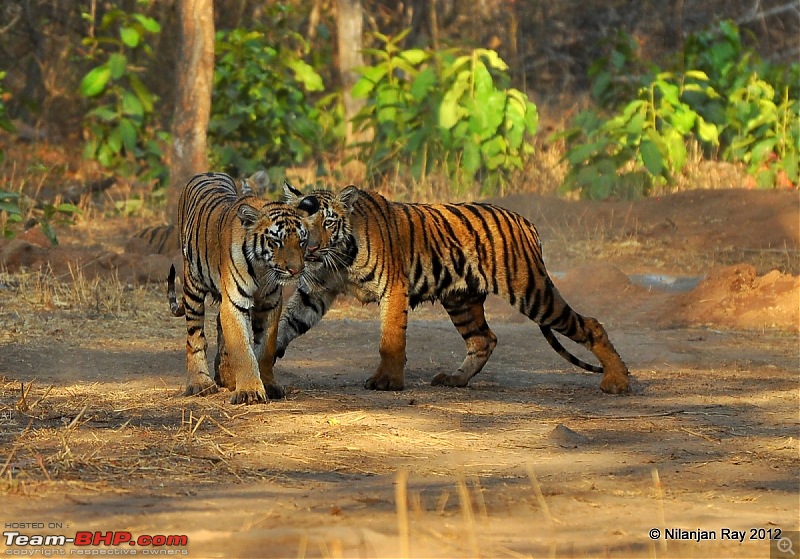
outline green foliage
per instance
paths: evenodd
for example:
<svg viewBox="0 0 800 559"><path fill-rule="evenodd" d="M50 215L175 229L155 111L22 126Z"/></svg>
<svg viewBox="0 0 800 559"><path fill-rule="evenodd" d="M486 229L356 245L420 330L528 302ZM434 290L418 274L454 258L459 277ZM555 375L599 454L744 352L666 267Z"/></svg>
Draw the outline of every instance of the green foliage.
<svg viewBox="0 0 800 559"><path fill-rule="evenodd" d="M19 192L10 192L0 191L0 235L4 238L13 238L23 222L23 217L27 214L26 228L38 223L46 237L55 245L59 244L53 226L55 224L71 224L75 216L80 213L80 209L73 204L65 203L53 204L47 203L41 204Z"/></svg>
<svg viewBox="0 0 800 559"><path fill-rule="evenodd" d="M737 89L730 96L726 112L730 142L723 153L725 159L744 162L760 187L769 187L775 185L778 173L783 172L792 183L797 184L800 180L798 165L800 158L800 101L789 98L789 86L785 87L777 103L773 87L753 74L748 83Z"/></svg>
<svg viewBox="0 0 800 559"><path fill-rule="evenodd" d="M633 38L623 31L619 31L603 46L608 52L596 59L589 67L588 74L592 83L591 90L592 97L600 106L608 108L617 108L637 96L640 88L650 83L659 70L655 65L648 64L638 56L638 46Z"/></svg>
<svg viewBox="0 0 800 559"><path fill-rule="evenodd" d="M356 144L358 158L366 164L370 175L400 174L401 168L417 181L432 173L445 175L457 186L471 185L475 179L480 179L484 192L492 192L507 181L513 171L522 168L523 158L534 151L526 136L535 132L539 122L536 108L521 91L505 87L509 80L505 63L493 50L477 49L468 53L427 49L401 49L399 45L407 31L393 38L375 32L374 37L383 43L382 49L364 49L377 63L359 69L361 76L352 89L353 96L366 99L366 103L353 120L356 130L369 133L371 140Z"/></svg>
<svg viewBox="0 0 800 559"><path fill-rule="evenodd" d="M306 52L309 46L300 35L292 31L280 29L277 38L272 39L261 32L237 29L229 32L218 32L216 38L216 61L209 133L211 158L214 164L236 174L250 174L260 168L281 168L301 163L323 148L326 136L321 122L324 118L308 98L310 93L324 91L322 77L293 49L286 45L293 43L299 44L300 52ZM335 127L334 121L326 114L325 126L329 130ZM329 96L320 102L331 104L335 99Z"/></svg>
<svg viewBox="0 0 800 559"><path fill-rule="evenodd" d="M780 173L797 184L800 141L797 89L791 82L800 75L797 64L788 69L762 63L753 52L744 48L737 28L732 22L722 22L718 29L696 35L687 40L683 60L686 72L652 72L654 68L622 79L627 69L642 67L629 41L592 66L593 93L599 103L615 110L608 119L593 111L581 112L568 130L554 137L566 139L567 149L565 157L570 167L564 186L564 190L579 190L582 196L597 199L646 195L655 184L669 185L686 164L688 140L698 141L707 157L720 153L725 161L745 162L760 187L775 186ZM620 82L639 85L635 99L625 99L629 89L614 87Z"/></svg>
<svg viewBox="0 0 800 559"><path fill-rule="evenodd" d="M138 76L144 70L135 63L139 58L152 55L152 49L148 41L162 29L156 20L139 13L128 13L115 7L104 15L98 27L98 36L85 38L83 44L91 48L91 56L98 64L84 76L80 85L80 94L89 102L90 110L86 113L84 122L89 138L84 148L84 157L96 160L104 166L127 175L137 174L146 179L156 179L163 185L167 178L167 169L163 162L163 147L168 141L168 134L153 129L155 97Z"/></svg>
<svg viewBox="0 0 800 559"><path fill-rule="evenodd" d="M709 123L684 100L690 94L712 99L719 95L708 84L708 78L701 72L689 72L681 76L670 73L659 73L648 87L640 89L638 98L627 104L620 113L605 121L590 111L584 112L574 121L576 126L559 135L566 139L569 146L565 156L571 166L563 188L567 190L579 189L586 198L599 199L610 197L633 197L646 195L654 184L668 184L674 174L682 171L687 159L685 138L694 136L707 145L718 144L719 129L713 124Z"/></svg>

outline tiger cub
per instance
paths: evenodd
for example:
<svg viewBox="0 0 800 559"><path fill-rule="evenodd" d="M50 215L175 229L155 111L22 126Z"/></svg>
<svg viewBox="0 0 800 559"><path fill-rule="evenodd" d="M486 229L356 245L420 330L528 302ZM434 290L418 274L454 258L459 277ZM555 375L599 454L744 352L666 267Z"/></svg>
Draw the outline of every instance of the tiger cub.
<svg viewBox="0 0 800 559"><path fill-rule="evenodd" d="M464 387L484 367L498 341L484 318L484 303L489 293L500 295L537 324L550 345L569 362L590 371L603 373L600 390L614 394L629 392L628 371L599 321L576 313L561 296L545 269L538 232L533 224L520 215L497 206L482 203L422 204L391 202L380 194L348 186L338 194L321 189L303 198L289 194L286 201L296 205L313 197L320 203L321 230L318 249L307 257L308 269L281 316L277 336L277 356L282 356L291 341L318 323L340 293L352 294L363 302L380 302L381 314L380 363L375 373L365 382L365 389L403 390L408 310L425 301L440 301L466 344L467 355L460 367L452 374L441 372L432 379L432 385ZM589 365L570 354L556 339L553 330L590 349L603 366Z"/></svg>
<svg viewBox="0 0 800 559"><path fill-rule="evenodd" d="M308 248L309 227L314 227L316 203L303 205L306 211L278 202L268 202L249 195L241 196L230 176L220 173L204 173L196 176L187 184L180 197L178 222L184 263L182 304L178 305L174 289L175 269L170 269L168 296L173 316L187 316L187 395L216 393L217 385L210 375L206 361L207 343L204 332L205 300L208 293L220 306L219 323L221 331L219 354L219 383L234 391L230 403L253 403L283 397L283 388L274 381L273 368L278 319L281 311L283 285L297 280L304 267L305 252Z"/></svg>

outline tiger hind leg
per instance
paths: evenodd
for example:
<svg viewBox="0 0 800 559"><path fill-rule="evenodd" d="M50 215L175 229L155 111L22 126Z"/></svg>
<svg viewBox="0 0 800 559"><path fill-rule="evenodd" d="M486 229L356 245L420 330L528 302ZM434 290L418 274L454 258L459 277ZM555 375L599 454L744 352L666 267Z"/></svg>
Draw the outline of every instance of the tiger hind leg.
<svg viewBox="0 0 800 559"><path fill-rule="evenodd" d="M187 385L184 395L188 396L197 395L209 395L218 392L217 385L209 373L206 358L207 342L204 331L205 308L204 294L196 294L185 287L184 301L187 330L186 360L187 366Z"/></svg>
<svg viewBox="0 0 800 559"><path fill-rule="evenodd" d="M476 300L452 302L444 302L445 308L454 325L466 343L467 354L463 362L454 374L439 373L432 380L430 384L457 387L466 387L471 378L480 372L491 355L497 343L497 338L488 325L485 319L484 306L485 297Z"/></svg>
<svg viewBox="0 0 800 559"><path fill-rule="evenodd" d="M236 384L236 380L234 375L230 374L231 369L222 363L227 363L228 354L225 345L225 341L222 330L220 315L218 313L216 322L217 326L217 351L214 362L214 370L215 374L214 379L216 384L234 392ZM223 379L221 371L228 372Z"/></svg>
<svg viewBox="0 0 800 559"><path fill-rule="evenodd" d="M580 315L567 306L565 311L561 313L560 320L549 324L539 323L543 330L551 328L590 350L601 363L603 375L600 385L601 391L611 394L623 394L629 392L629 371L609 339L606 330L597 319Z"/></svg>

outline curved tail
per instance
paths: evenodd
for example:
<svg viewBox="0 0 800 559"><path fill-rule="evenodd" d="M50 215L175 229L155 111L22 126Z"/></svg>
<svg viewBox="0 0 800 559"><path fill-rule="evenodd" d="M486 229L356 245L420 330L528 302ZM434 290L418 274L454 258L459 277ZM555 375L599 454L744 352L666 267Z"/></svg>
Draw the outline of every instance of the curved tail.
<svg viewBox="0 0 800 559"><path fill-rule="evenodd" d="M560 355L570 363L590 372L599 373L603 373L604 369L598 366L592 365L581 360L574 356L567 350L564 347L555 336L551 328L547 326L539 325L539 327L543 335L551 347ZM173 286L173 296L174 294L174 284Z"/></svg>
<svg viewBox="0 0 800 559"><path fill-rule="evenodd" d="M185 315L185 306L182 300L179 306L176 295L175 284L176 271L174 265L171 265L168 277L167 294L171 312L176 317L180 317Z"/></svg>

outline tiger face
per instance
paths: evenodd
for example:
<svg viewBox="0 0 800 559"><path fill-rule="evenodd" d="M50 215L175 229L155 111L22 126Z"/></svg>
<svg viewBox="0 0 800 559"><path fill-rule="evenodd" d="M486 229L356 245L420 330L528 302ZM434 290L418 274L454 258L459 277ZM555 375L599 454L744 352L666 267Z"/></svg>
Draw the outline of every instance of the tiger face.
<svg viewBox="0 0 800 559"><path fill-rule="evenodd" d="M261 286L275 283L284 284L297 278L304 268L304 262L309 241L309 229L317 227L318 216L293 211L287 212L285 207L274 204L269 204L258 210L248 204L242 204L236 212L244 231L243 253L254 269L254 275Z"/></svg>
<svg viewBox="0 0 800 559"><path fill-rule="evenodd" d="M338 193L327 190L315 190L306 196L285 184L285 201L300 210L306 208L308 212L313 209L312 221L309 225L309 249L306 253L306 265L310 273L343 269L352 262L351 252L353 245L352 229L350 219L354 204L358 196L358 190L354 187L345 189Z"/></svg>

